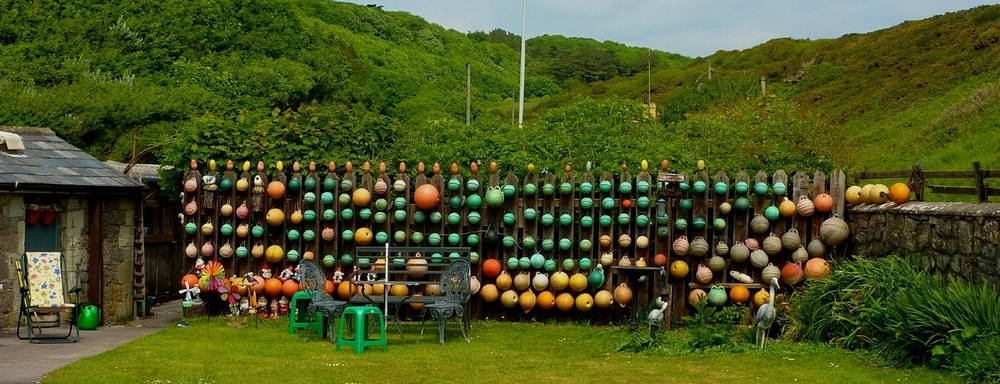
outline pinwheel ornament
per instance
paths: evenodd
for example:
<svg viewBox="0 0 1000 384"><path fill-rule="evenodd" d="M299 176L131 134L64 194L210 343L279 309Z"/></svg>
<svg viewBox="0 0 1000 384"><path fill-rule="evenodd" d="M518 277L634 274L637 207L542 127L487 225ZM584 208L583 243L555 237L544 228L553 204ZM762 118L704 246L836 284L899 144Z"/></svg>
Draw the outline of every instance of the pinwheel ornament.
<svg viewBox="0 0 1000 384"><path fill-rule="evenodd" d="M225 288L226 292L219 291L223 287L223 283L226 281L225 276L225 269L222 263L213 260L206 262L200 278L200 285L205 287L206 291L212 291L224 294L228 293L228 288ZM224 301L228 297L223 297Z"/></svg>

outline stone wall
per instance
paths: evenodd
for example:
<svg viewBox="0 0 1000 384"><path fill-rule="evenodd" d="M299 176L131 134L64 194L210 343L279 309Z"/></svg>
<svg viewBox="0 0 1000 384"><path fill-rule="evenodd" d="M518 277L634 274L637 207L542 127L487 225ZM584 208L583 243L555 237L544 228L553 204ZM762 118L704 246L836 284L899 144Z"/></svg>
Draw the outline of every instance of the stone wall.
<svg viewBox="0 0 1000 384"><path fill-rule="evenodd" d="M14 326L17 319L18 303L19 297L17 276L13 260L17 260L24 251L24 224L25 208L23 198L16 195L8 195L0 194L0 283L3 287L0 291L0 327L9 327Z"/></svg>
<svg viewBox="0 0 1000 384"><path fill-rule="evenodd" d="M132 259L134 235L134 211L133 200L126 198L110 198L103 201L102 227L104 255L102 267L96 269L89 265L89 239L90 233L87 198L64 198L59 202L64 211L60 213L60 243L70 278L74 278L79 264L79 273L84 291L80 300L86 302L88 295L88 283L92 274L99 270L103 275L103 296L100 304L103 324L123 323L133 319L132 298ZM0 293L0 327L8 328L16 325L19 302L18 283L14 263L24 252L25 207L22 195L0 194L0 284L4 285Z"/></svg>
<svg viewBox="0 0 1000 384"><path fill-rule="evenodd" d="M132 200L124 198L104 200L101 220L102 221L103 247L104 255L102 268L103 278L102 318L105 323L117 323L128 322L133 318L132 301L133 268L132 261L134 249L135 230L134 221L134 204Z"/></svg>
<svg viewBox="0 0 1000 384"><path fill-rule="evenodd" d="M849 225L852 233L848 246L848 253L873 257L892 255L919 254L924 265L930 267L932 271L949 277L1000 285L1000 204L942 203L911 202L904 204L864 205L850 208L845 218Z"/></svg>

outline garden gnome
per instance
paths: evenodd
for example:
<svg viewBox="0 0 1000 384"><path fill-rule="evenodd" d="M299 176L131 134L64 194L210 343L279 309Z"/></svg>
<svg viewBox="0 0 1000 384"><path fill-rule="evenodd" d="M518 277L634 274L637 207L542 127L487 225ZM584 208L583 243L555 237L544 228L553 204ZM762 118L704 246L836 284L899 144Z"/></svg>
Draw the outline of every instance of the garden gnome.
<svg viewBox="0 0 1000 384"><path fill-rule="evenodd" d="M272 277L272 272L271 268L269 264L264 264L264 265L261 270L261 275L264 279L268 279Z"/></svg>

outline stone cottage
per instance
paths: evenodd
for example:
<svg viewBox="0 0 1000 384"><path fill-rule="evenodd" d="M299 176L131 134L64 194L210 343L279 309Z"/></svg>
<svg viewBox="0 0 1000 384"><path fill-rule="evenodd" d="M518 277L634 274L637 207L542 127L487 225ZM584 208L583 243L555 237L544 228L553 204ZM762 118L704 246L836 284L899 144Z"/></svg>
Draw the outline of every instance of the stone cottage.
<svg viewBox="0 0 1000 384"><path fill-rule="evenodd" d="M141 233L136 231L136 206L141 203L143 184L123 174L58 137L50 129L0 126L0 285L0 327L11 327L15 325L19 308L18 280L14 262L26 251L58 251L63 253L69 278L79 273L83 289L81 302L99 304L102 322L106 324L131 321L134 314L134 297L143 297L143 259Z"/></svg>

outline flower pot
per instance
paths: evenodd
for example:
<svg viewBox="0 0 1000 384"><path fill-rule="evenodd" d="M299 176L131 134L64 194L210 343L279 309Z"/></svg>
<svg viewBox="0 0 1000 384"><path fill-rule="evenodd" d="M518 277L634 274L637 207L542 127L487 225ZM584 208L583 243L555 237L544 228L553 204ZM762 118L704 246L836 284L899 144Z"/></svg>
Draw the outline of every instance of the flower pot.
<svg viewBox="0 0 1000 384"><path fill-rule="evenodd" d="M25 211L25 223L28 225L33 225L38 223L40 219L41 215L41 211L30 209Z"/></svg>
<svg viewBox="0 0 1000 384"><path fill-rule="evenodd" d="M58 212L53 210L51 211L42 211L41 213L40 222L44 225L52 225L55 221Z"/></svg>

